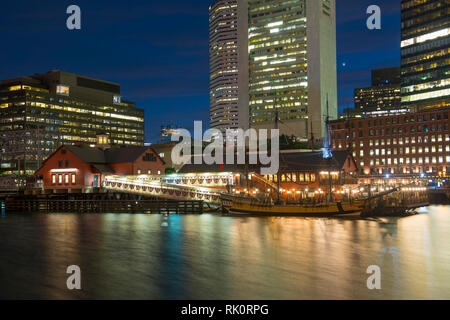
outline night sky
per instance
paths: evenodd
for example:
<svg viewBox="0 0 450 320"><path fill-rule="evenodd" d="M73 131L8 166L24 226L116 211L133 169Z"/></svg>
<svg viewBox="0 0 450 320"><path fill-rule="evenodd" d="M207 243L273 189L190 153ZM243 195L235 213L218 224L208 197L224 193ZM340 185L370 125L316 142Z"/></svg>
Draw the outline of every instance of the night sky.
<svg viewBox="0 0 450 320"><path fill-rule="evenodd" d="M175 0L167 1L145 0L121 1L91 0L53 0L39 1L0 1L0 62L0 79L4 79L57 69L120 83L124 99L135 101L138 107L146 109L146 141L157 142L161 125L176 124L188 129L192 129L194 120L203 120L206 127L209 115L208 7L214 0ZM353 89L370 85L370 70L374 68L396 66L400 65L400 0L337 0L337 34L339 109L353 106ZM82 14L82 30L70 31L66 28L66 8L73 3L81 7ZM382 30L371 31L366 28L367 7L374 4L380 6L382 11Z"/></svg>

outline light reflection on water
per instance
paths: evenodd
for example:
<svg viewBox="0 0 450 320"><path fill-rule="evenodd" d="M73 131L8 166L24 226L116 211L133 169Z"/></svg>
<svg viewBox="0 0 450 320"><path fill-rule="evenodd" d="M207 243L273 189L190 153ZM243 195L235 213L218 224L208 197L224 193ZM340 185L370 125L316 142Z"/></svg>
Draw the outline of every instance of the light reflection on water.
<svg viewBox="0 0 450 320"><path fill-rule="evenodd" d="M436 206L427 208L422 214L403 219L391 218L364 220L317 219L309 218L240 218L209 215L169 216L169 227L162 227L163 215L109 214L95 215L61 214L8 215L0 221L0 298L55 299L85 298L90 299L450 299L450 207ZM80 265L82 272L82 291L69 291L66 287L68 265ZM379 265L382 271L382 291L371 291L366 288L367 277L366 270L370 265Z"/></svg>

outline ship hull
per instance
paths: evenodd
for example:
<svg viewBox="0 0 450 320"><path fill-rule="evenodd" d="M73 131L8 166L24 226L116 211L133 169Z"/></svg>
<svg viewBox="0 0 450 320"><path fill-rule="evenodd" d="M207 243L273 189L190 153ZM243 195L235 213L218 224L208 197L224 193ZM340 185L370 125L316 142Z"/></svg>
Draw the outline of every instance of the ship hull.
<svg viewBox="0 0 450 320"><path fill-rule="evenodd" d="M298 216L315 217L319 216L321 217L343 215L347 215L355 213L359 213L363 210L363 206L357 203L351 204L336 203L325 205L310 206L294 205L261 205L253 203L234 202L228 211L229 214L236 215L267 216Z"/></svg>

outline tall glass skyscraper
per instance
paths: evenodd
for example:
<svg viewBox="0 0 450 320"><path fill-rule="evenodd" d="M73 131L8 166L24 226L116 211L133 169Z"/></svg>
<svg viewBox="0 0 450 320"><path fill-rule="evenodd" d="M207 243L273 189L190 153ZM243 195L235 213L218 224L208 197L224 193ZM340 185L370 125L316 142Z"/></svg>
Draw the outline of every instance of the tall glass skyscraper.
<svg viewBox="0 0 450 320"><path fill-rule="evenodd" d="M239 124L238 115L238 21L237 12L238 4L238 0L217 0L209 7L210 15L210 127L219 129L225 134L227 129L237 129Z"/></svg>
<svg viewBox="0 0 450 320"><path fill-rule="evenodd" d="M302 138L309 138L312 132L317 139L323 137L325 132L325 122L327 115L332 119L337 119L336 33L335 0L248 0L248 71L249 119L250 127L259 128L273 128L276 114L281 121L280 132Z"/></svg>
<svg viewBox="0 0 450 320"><path fill-rule="evenodd" d="M450 0L402 0L402 39L401 44L402 66L402 106L415 110L450 106Z"/></svg>

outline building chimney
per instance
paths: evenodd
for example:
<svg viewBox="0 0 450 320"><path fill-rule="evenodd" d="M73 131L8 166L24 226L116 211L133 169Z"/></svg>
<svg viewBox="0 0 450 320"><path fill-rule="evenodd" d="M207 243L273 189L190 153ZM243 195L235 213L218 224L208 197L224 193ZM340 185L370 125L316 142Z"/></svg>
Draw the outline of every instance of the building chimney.
<svg viewBox="0 0 450 320"><path fill-rule="evenodd" d="M98 148L104 150L109 149L111 148L109 136L105 133L98 133L96 136L97 143L96 144L96 148Z"/></svg>

